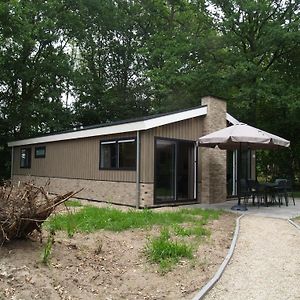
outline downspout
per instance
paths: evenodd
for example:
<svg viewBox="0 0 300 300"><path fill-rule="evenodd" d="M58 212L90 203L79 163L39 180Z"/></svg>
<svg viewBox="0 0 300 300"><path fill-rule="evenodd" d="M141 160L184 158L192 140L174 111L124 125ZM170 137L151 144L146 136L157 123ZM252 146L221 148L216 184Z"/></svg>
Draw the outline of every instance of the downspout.
<svg viewBox="0 0 300 300"><path fill-rule="evenodd" d="M140 131L137 131L136 140L136 208L139 209L140 207Z"/></svg>
<svg viewBox="0 0 300 300"><path fill-rule="evenodd" d="M193 190L194 196L193 194L194 198L195 201L195 199L199 201L201 199L197 199L197 169L198 165L197 163L198 161L197 156L198 146L197 148L197 143L195 143L194 150L193 164L194 178L194 192Z"/></svg>
<svg viewBox="0 0 300 300"><path fill-rule="evenodd" d="M13 178L13 173L14 159L14 148L12 145L11 150L11 183Z"/></svg>

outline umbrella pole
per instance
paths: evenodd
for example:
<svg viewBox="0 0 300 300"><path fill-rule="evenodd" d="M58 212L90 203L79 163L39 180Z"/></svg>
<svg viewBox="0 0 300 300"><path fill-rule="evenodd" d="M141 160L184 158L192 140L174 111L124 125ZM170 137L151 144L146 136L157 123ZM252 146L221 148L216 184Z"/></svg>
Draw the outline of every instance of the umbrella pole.
<svg viewBox="0 0 300 300"><path fill-rule="evenodd" d="M238 160L237 177L237 181L238 179L237 186L237 191L238 201L237 205L235 205L230 209L240 211L244 211L248 210L245 204L243 206L241 203L241 177L242 159L242 144L240 141L239 145L238 156Z"/></svg>

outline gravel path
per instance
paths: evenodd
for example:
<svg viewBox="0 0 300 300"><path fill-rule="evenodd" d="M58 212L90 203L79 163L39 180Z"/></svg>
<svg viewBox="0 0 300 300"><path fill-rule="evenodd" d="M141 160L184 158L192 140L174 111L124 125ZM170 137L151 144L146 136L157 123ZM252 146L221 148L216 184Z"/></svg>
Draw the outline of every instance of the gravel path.
<svg viewBox="0 0 300 300"><path fill-rule="evenodd" d="M250 216L246 216L241 219L241 224L239 237L233 257L220 280L208 294L205 298L205 300L215 299L220 300L222 299L227 300L231 299L238 300L272 300L276 299L285 300L289 299L292 300L300 299L300 231L286 221L288 220L283 220Z"/></svg>

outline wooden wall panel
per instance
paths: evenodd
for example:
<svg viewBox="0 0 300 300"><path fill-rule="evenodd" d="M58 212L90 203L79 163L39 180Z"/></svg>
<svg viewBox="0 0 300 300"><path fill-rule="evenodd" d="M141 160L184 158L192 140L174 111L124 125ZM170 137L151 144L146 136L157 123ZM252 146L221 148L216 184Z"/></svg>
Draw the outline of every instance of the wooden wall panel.
<svg viewBox="0 0 300 300"><path fill-rule="evenodd" d="M32 163L30 169L20 169L20 147L14 148L14 174L19 175L31 175L64 178L73 178L111 181L136 182L136 171L106 170L99 170L99 154L100 140L119 138L132 138L136 137L136 133L125 133L120 134L57 142L42 144L46 146L46 158L34 159L34 147L40 145L32 145ZM202 129L203 117L199 117L162 126L141 132L141 161L140 174L142 183L154 183L154 141L155 137L178 139L196 141L202 134Z"/></svg>
<svg viewBox="0 0 300 300"><path fill-rule="evenodd" d="M100 140L119 138L126 137L135 138L136 134L134 133L126 133L124 134L120 134L82 139L48 143L42 145L46 147L46 158L34 158L34 147L40 145L31 145L32 150L31 169L26 169L20 168L20 147L16 147L14 150L14 174L21 175L31 175L51 177L66 178L88 179L109 181L136 182L136 171L110 170L99 170Z"/></svg>
<svg viewBox="0 0 300 300"><path fill-rule="evenodd" d="M154 141L155 137L159 137L195 141L202 135L202 127L203 117L198 117L187 120L174 123L167 125L162 126L149 130L141 132L141 182L146 183L154 183Z"/></svg>

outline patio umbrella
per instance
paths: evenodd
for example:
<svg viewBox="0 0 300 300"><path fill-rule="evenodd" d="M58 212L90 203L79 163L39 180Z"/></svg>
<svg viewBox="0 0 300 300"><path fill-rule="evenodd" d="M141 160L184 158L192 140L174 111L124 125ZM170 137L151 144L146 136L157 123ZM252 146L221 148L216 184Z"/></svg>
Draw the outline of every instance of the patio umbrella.
<svg viewBox="0 0 300 300"><path fill-rule="evenodd" d="M240 166L241 164L241 153L242 149L251 149L255 150L262 149L276 149L282 147L289 147L290 143L289 141L280 137L257 128L248 125L243 123L238 123L233 125L217 131L199 138L197 145L201 147L208 147L213 148L217 147L221 149L228 150L240 150ZM240 206L240 180L239 176L240 172L238 172L238 204L231 209L240 210L246 210L246 207Z"/></svg>

